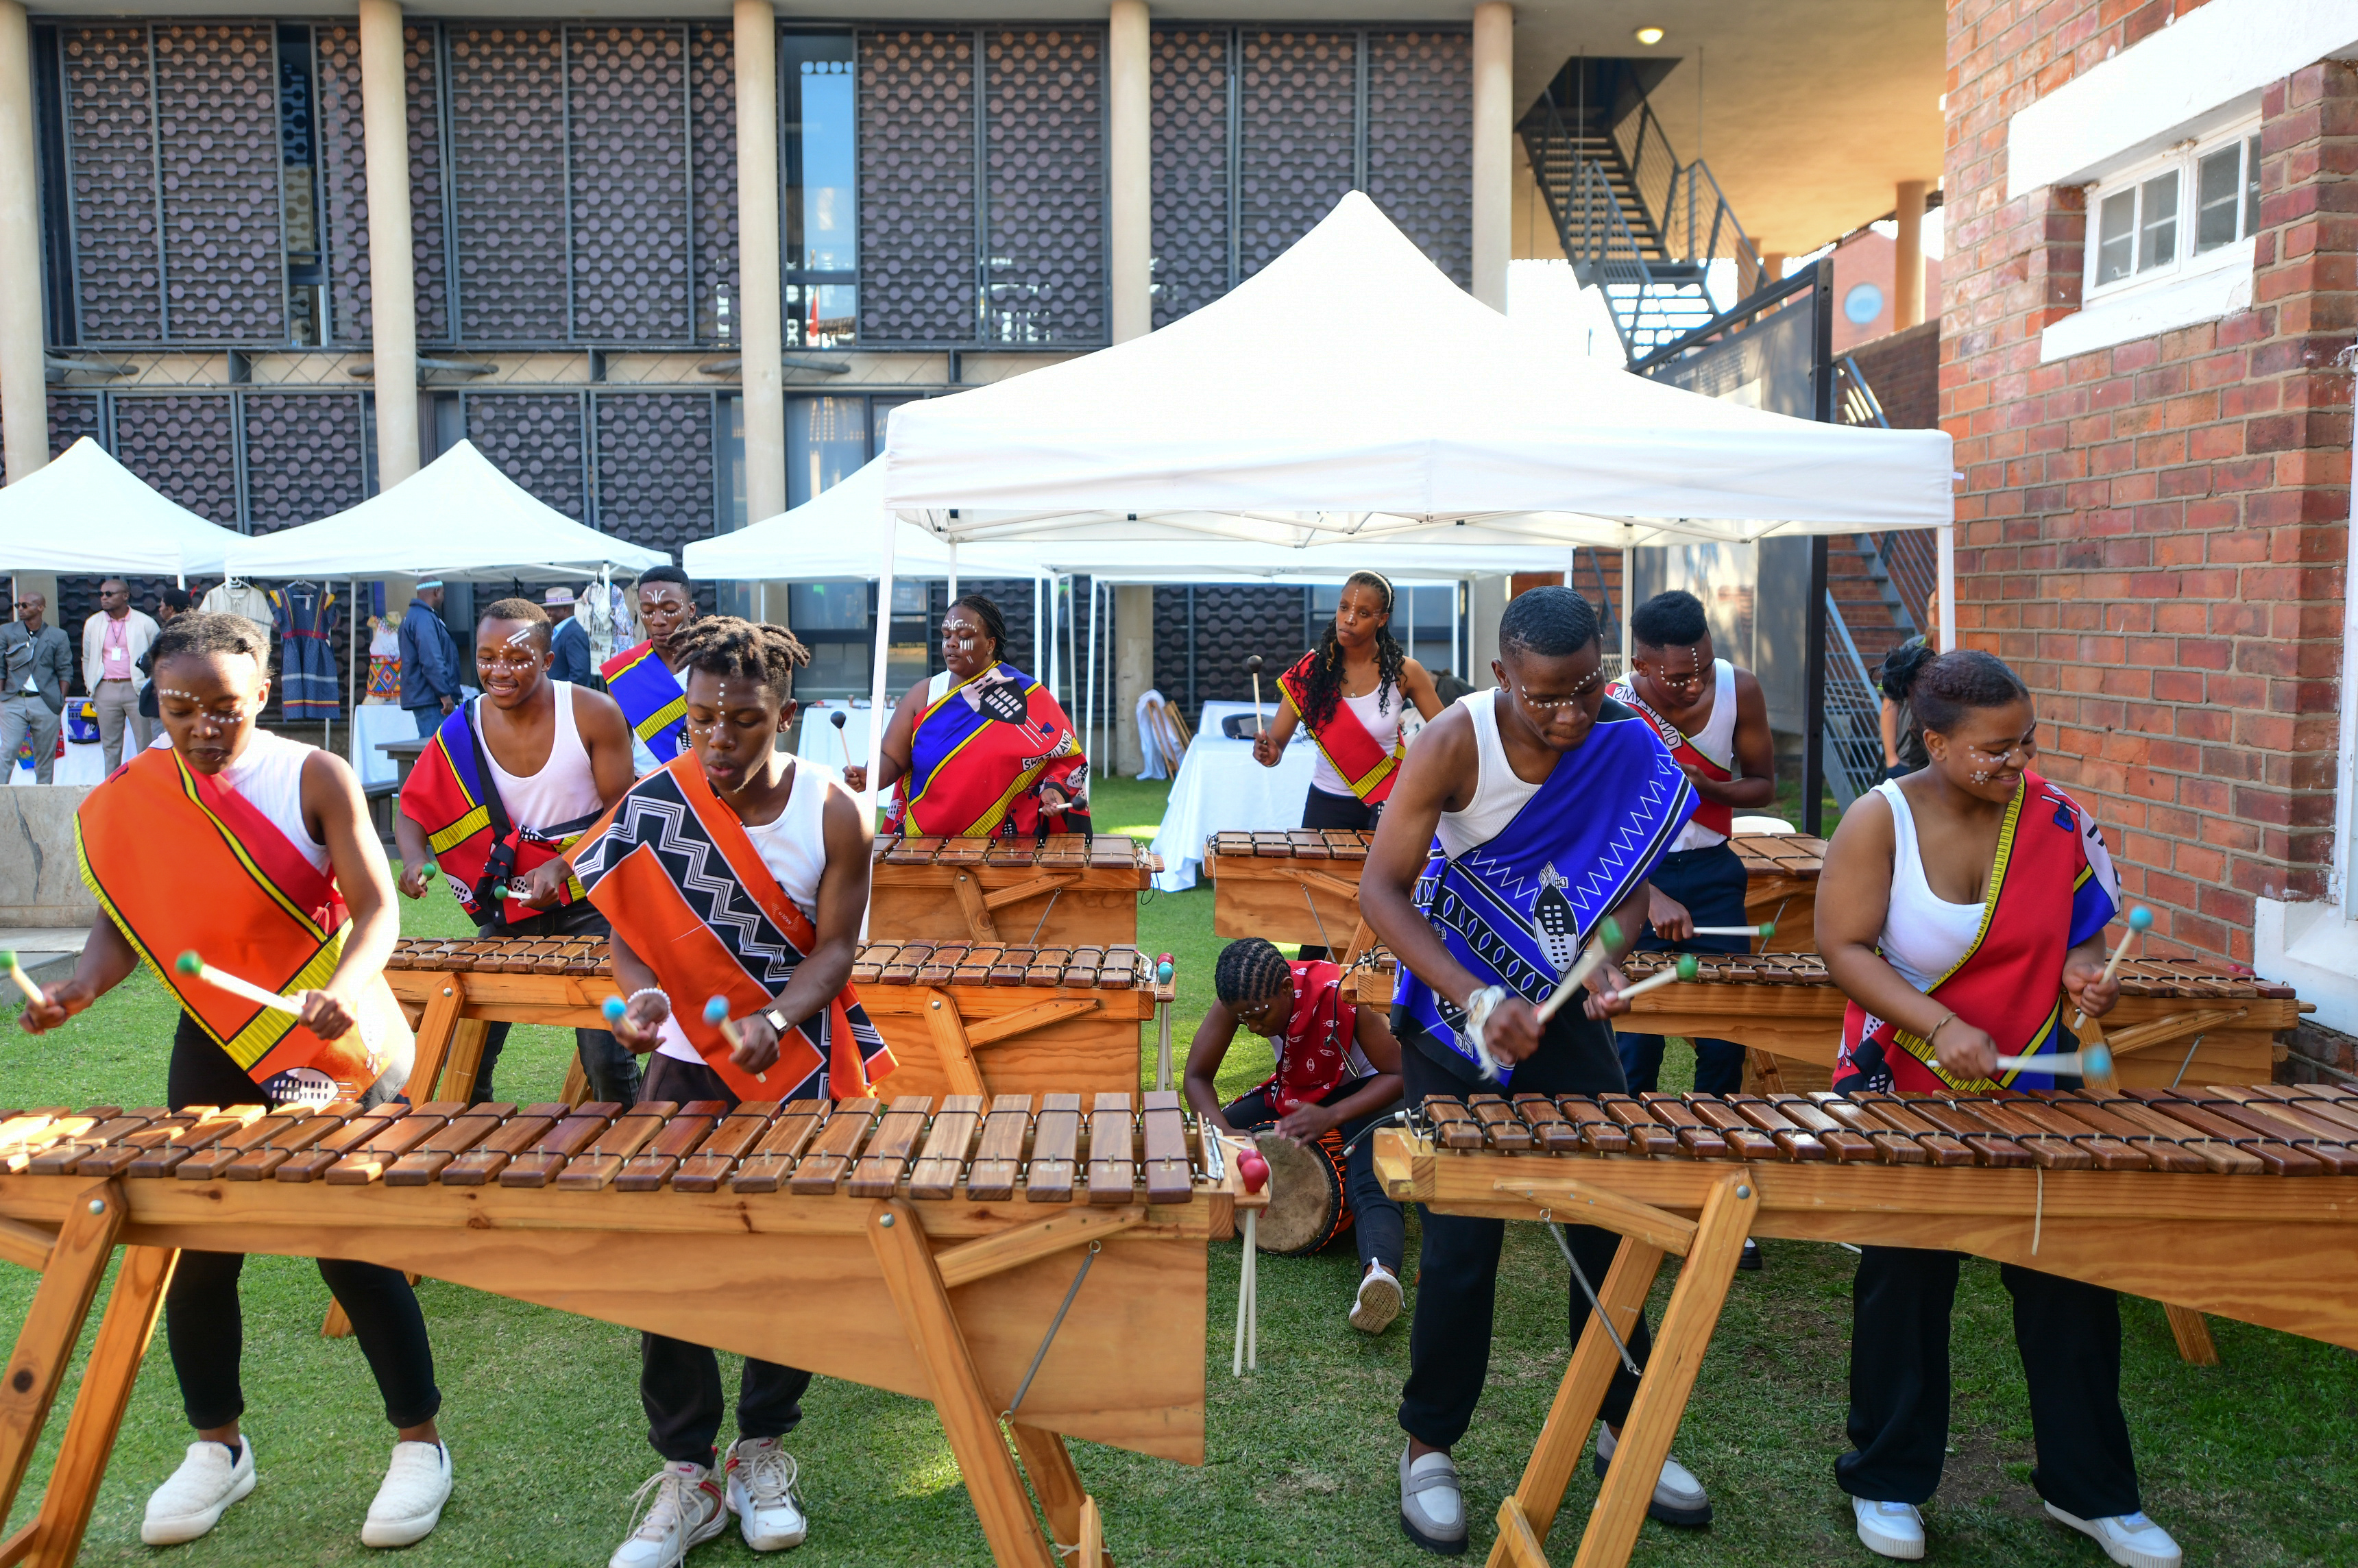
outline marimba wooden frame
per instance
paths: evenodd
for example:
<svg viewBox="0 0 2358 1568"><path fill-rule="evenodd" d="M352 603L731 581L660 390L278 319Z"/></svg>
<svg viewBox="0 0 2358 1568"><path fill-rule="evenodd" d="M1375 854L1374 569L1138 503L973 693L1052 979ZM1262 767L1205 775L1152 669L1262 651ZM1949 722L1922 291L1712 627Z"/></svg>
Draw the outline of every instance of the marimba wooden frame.
<svg viewBox="0 0 2358 1568"><path fill-rule="evenodd" d="M1767 1162L1441 1152L1418 1132L1385 1128L1375 1134L1376 1170L1392 1196L1455 1215L1599 1226L1624 1238L1598 1296L1625 1342L1666 1255L1685 1260L1574 1560L1575 1568L1607 1568L1628 1562L1661 1462L1667 1457L1747 1236L1962 1250L2358 1349L2358 1178ZM1618 1360L1610 1340L1592 1323L1577 1344L1520 1485L1501 1506L1489 1568L1549 1568L1544 1544Z"/></svg>
<svg viewBox="0 0 2358 1568"><path fill-rule="evenodd" d="M868 939L878 942L1012 942L1031 946L1136 945L1138 896L1152 883L1146 866L1055 868L1023 865L889 864L880 857L872 870Z"/></svg>
<svg viewBox="0 0 2358 1568"><path fill-rule="evenodd" d="M714 1194L367 1186L0 1175L0 1257L44 1273L0 1384L0 1519L13 1504L115 1244L127 1249L38 1517L0 1545L0 1563L63 1568L73 1562L179 1249L355 1259L929 1400L936 1405L996 1562L1004 1568L1062 1568L1033 1513L1025 1474L1058 1541L1102 1541L1102 1523L1062 1440L1069 1434L1192 1465L1202 1463L1207 1242L1217 1213L1267 1200L1244 1194L1231 1167L1181 1205L1104 1206ZM1050 1345L1016 1421L1008 1407L1074 1278L1074 1249L1093 1253L1092 1276Z"/></svg>

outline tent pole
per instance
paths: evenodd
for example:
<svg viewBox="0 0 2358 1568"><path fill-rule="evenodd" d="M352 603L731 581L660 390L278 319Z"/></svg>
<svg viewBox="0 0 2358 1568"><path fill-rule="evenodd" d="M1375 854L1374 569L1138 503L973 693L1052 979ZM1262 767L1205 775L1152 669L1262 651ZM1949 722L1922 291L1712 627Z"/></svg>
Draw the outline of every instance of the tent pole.
<svg viewBox="0 0 2358 1568"><path fill-rule="evenodd" d="M358 600L356 578L347 580L351 602L348 607L348 655L345 674L352 721L348 726L348 753L356 752L357 729L357 710L365 688L356 677ZM355 753L347 759L357 774L360 770L361 759Z"/></svg>
<svg viewBox="0 0 2358 1568"><path fill-rule="evenodd" d="M862 793L863 806L872 813L880 794L882 749L885 724L884 708L894 579L894 555L898 517L885 513L882 524L884 537L880 568L877 611L875 615L868 751L868 789ZM866 917L863 914L862 936L866 935Z"/></svg>
<svg viewBox="0 0 2358 1568"><path fill-rule="evenodd" d="M1041 638L1042 580L1035 568L1032 580L1032 592L1033 617L1032 626L1033 640L1028 662L1031 671L1036 679L1041 676L1043 665Z"/></svg>
<svg viewBox="0 0 2358 1568"><path fill-rule="evenodd" d="M1087 657L1086 667L1087 687L1082 701L1084 735L1094 740L1094 724L1097 704L1097 681L1098 649L1098 586L1097 578L1092 574L1089 611Z"/></svg>
<svg viewBox="0 0 2358 1568"><path fill-rule="evenodd" d="M957 546L955 538L948 543L947 587L946 597L949 602L955 602L958 596L959 589L959 579L957 567Z"/></svg>
<svg viewBox="0 0 2358 1568"><path fill-rule="evenodd" d="M1621 596L1619 638L1620 673L1623 677L1629 678L1633 667L1630 655L1635 592L1635 574L1634 548L1625 546L1621 552Z"/></svg>
<svg viewBox="0 0 2358 1568"><path fill-rule="evenodd" d="M1937 524L1937 582L1941 603L1938 620L1937 651L1943 654L1957 647L1955 596L1955 527L1953 524Z"/></svg>
<svg viewBox="0 0 2358 1568"><path fill-rule="evenodd" d="M1566 562L1563 573L1563 585L1567 589L1575 588L1574 577L1577 564L1577 546L1566 549Z"/></svg>

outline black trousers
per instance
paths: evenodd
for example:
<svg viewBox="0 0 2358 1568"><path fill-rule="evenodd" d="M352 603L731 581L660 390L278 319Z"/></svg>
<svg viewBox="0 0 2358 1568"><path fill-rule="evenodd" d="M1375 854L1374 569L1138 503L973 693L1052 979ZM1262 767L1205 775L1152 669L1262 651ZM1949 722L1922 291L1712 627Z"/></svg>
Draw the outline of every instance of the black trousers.
<svg viewBox="0 0 2358 1568"><path fill-rule="evenodd" d="M726 1399L714 1350L668 1336L643 1333L641 1391L652 1446L667 1461L712 1465ZM780 1438L794 1430L801 1419L800 1399L812 1379L811 1372L748 1357L744 1366L736 1419L741 1438ZM738 1103L723 1079L705 1065L654 1054L649 1057L644 1086L645 1098L678 1102L704 1099Z"/></svg>
<svg viewBox="0 0 2358 1568"><path fill-rule="evenodd" d="M220 1427L238 1419L244 1409L240 1376L243 1339L238 1282L244 1258L241 1254L183 1250L167 1292L164 1314L168 1345L190 1425L201 1431ZM398 1429L418 1425L435 1417L440 1406L428 1334L415 1293L402 1271L368 1263L322 1258L317 1264L334 1298L342 1305L380 1390L387 1420ZM261 1092L249 1076L183 1012L176 1031L168 1077L168 1101L171 1106L254 1104Z"/></svg>
<svg viewBox="0 0 2358 1568"><path fill-rule="evenodd" d="M1505 1221L1448 1215L1422 1209L1422 1241L1410 1343L1411 1370L1399 1410L1399 1424L1411 1437L1434 1447L1448 1449L1466 1432L1486 1381ZM1552 1019L1540 1050L1515 1067L1509 1086L1514 1093L1583 1094L1624 1092L1607 1027L1568 1008ZM1405 1021L1396 1011L1393 1027L1401 1038L1407 1103L1412 1108L1433 1094L1455 1098L1496 1087L1463 1076L1436 1054L1446 1050L1415 1031L1401 1033ZM1601 1290L1621 1238L1608 1230L1568 1226L1568 1243L1590 1285ZM1616 1370L1602 1404L1602 1415L1617 1427L1626 1419L1639 1383L1624 1368ZM1566 1274L1569 1340L1575 1346L1593 1314L1585 1296ZM1641 1313L1626 1342L1641 1368L1649 1356L1650 1334Z"/></svg>
<svg viewBox="0 0 2358 1568"><path fill-rule="evenodd" d="M1734 925L1746 924L1745 899L1747 878L1742 862L1730 847L1724 843L1699 849L1667 854L1659 860L1650 879L1652 887L1688 907L1696 925ZM1746 1054L1744 1046L1725 1040L1697 1039L1693 1042L1696 1056L1693 1087L1699 1093L1729 1094L1742 1092ZM1624 1033L1617 1034L1617 1046L1631 1094L1657 1090L1665 1036ZM1747 938L1698 935L1680 944L1663 941L1650 926L1637 945L1638 950L1706 953L1743 953L1750 950Z"/></svg>
<svg viewBox="0 0 2358 1568"><path fill-rule="evenodd" d="M1373 1168L1373 1138L1360 1136L1364 1130L1391 1116L1399 1108L1397 1103L1342 1122L1336 1130L1349 1148L1345 1159L1345 1195L1350 1209L1358 1256L1363 1271L1368 1262L1380 1262L1396 1276L1401 1274L1404 1250L1404 1220L1401 1204L1386 1193ZM1230 1126L1240 1131L1274 1126L1282 1118L1258 1087L1224 1108L1223 1112ZM1330 1105L1357 1093L1366 1079L1353 1079L1340 1085L1319 1101Z"/></svg>
<svg viewBox="0 0 2358 1568"><path fill-rule="evenodd" d="M577 1048L592 1099L632 1106L641 1098L641 1070L635 1055L619 1044L609 1030L577 1027ZM540 913L523 922L493 922L478 926L479 935L487 939L610 935L610 924L593 904L583 902ZM505 1021L489 1024L484 1048L470 1098L473 1104L493 1100L493 1073L512 1025Z"/></svg>
<svg viewBox="0 0 2358 1568"><path fill-rule="evenodd" d="M1847 1431L1853 1448L1835 1461L1836 1480L1844 1492L1871 1500L1921 1504L1934 1494L1941 1479L1949 1423L1951 1313L1960 1269L1956 1253L1869 1246L1863 1249L1854 1283L1854 1327ZM2120 1326L2116 1296L2108 1290L2011 1265L2001 1266L2001 1279L2013 1299L2015 1336L2028 1386L2036 1456L2031 1483L2041 1497L2083 1519L2127 1514L2141 1509L2133 1454L2119 1399Z"/></svg>
<svg viewBox="0 0 2358 1568"><path fill-rule="evenodd" d="M1380 810L1351 795L1333 795L1314 785L1307 789L1301 827L1309 829L1372 830ZM1324 945L1303 945L1299 956L1304 961L1331 959L1335 950ZM1328 935L1342 935L1348 942L1352 932L1328 932Z"/></svg>

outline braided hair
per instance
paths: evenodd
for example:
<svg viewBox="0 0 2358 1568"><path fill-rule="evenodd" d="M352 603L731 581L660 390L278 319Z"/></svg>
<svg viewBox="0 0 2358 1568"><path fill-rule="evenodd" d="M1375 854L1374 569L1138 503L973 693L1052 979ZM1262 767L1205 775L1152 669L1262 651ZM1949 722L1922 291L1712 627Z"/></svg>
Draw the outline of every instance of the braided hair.
<svg viewBox="0 0 2358 1568"><path fill-rule="evenodd" d="M994 600L978 592L960 596L948 606L948 611L965 610L970 611L992 643L990 665L1004 662L1009 638L1003 612Z"/></svg>
<svg viewBox="0 0 2358 1568"><path fill-rule="evenodd" d="M1332 719L1341 695L1344 675L1341 645L1331 619L1321 633L1305 683L1304 721L1314 732ZM1405 651L1389 631L1389 619L1396 599L1391 583L1380 574L1365 570L1353 573L1343 586L1346 594L1354 587L1369 587L1379 594L1387 622L1376 632L1379 708L1388 710L1391 694L1403 692L1402 677L1406 660Z"/></svg>
<svg viewBox="0 0 2358 1568"><path fill-rule="evenodd" d="M1229 1004L1258 1002L1272 996L1290 980L1290 966L1281 952L1268 940L1251 936L1228 944L1217 961L1214 979L1217 999Z"/></svg>
<svg viewBox="0 0 2358 1568"><path fill-rule="evenodd" d="M683 669L693 668L726 677L732 676L757 680L782 700L789 694L794 671L810 663L810 652L785 628L769 623L756 623L735 616L703 616L682 627L674 647L684 657Z"/></svg>
<svg viewBox="0 0 2358 1568"><path fill-rule="evenodd" d="M147 660L150 670L158 668L167 661L179 657L208 659L220 655L247 655L266 671L269 654L266 637L258 624L242 616L218 612L180 613L160 630L151 645Z"/></svg>

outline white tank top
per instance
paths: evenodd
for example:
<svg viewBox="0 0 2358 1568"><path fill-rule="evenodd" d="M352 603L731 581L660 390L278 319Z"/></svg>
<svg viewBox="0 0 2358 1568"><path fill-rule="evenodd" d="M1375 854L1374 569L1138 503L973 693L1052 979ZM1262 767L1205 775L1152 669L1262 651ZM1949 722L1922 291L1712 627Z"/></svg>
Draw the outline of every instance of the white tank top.
<svg viewBox="0 0 2358 1568"><path fill-rule="evenodd" d="M1734 742L1737 714L1734 665L1725 659L1714 659L1714 693L1710 716L1701 731L1687 736L1690 744L1710 761L1734 773ZM1672 852L1704 849L1725 842L1725 835L1691 820L1673 842Z"/></svg>
<svg viewBox="0 0 2358 1568"><path fill-rule="evenodd" d="M551 682L555 696L555 731L549 754L538 772L519 777L502 767L482 734L479 708L476 719L478 744L511 821L517 826L546 829L599 814L604 809L586 748L578 732L572 684Z"/></svg>
<svg viewBox="0 0 2358 1568"><path fill-rule="evenodd" d="M822 764L798 758L793 762L792 787L784 808L773 822L760 826L745 825L746 832L763 863L788 898L808 918L817 921L816 903L827 860L823 824L824 805L830 793L846 792L838 774ZM703 1059L686 1037L675 1017L667 1018L659 1029L658 1054L698 1063ZM674 996L671 1000L675 1011L687 1002Z"/></svg>
<svg viewBox="0 0 2358 1568"><path fill-rule="evenodd" d="M222 782L269 820L318 871L328 871L330 860L327 849L313 839L304 818L301 799L301 773L313 747L265 730L256 730L243 754L222 771Z"/></svg>
<svg viewBox="0 0 2358 1568"><path fill-rule="evenodd" d="M1886 781L1876 787L1892 813L1895 838L1891 883L1886 919L1878 938L1879 951L1893 968L1920 991L1927 990L1966 953L1979 929L1986 908L1984 903L1958 903L1941 899L1928 886L1911 809L1897 781Z"/></svg>
<svg viewBox="0 0 2358 1568"><path fill-rule="evenodd" d="M1340 696L1338 706L1347 708L1370 736L1388 750L1397 744L1402 730L1403 716L1408 708L1404 693L1396 686L1388 689L1379 685L1377 690L1361 697ZM1313 787L1333 795L1350 796L1355 793L1322 751L1314 747Z"/></svg>
<svg viewBox="0 0 2358 1568"><path fill-rule="evenodd" d="M1472 719L1477 744L1477 778L1475 796L1464 811L1440 813L1436 832L1444 853L1453 860L1496 837L1545 782L1527 783L1515 774L1502 748L1495 710L1498 688L1487 688L1459 698Z"/></svg>

